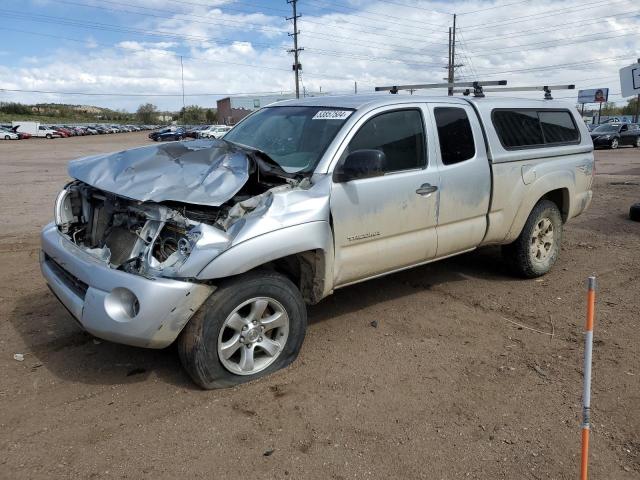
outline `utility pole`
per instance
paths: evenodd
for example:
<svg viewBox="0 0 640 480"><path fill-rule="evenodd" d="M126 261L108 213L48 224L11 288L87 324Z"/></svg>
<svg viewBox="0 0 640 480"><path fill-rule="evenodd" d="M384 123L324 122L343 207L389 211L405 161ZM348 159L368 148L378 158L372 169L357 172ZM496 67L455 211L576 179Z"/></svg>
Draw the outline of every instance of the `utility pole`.
<svg viewBox="0 0 640 480"><path fill-rule="evenodd" d="M636 123L640 123L640 92L637 97L636 107L635 120ZM640 64L640 58L637 59L638 64Z"/></svg>
<svg viewBox="0 0 640 480"><path fill-rule="evenodd" d="M183 114L183 124L184 122L185 106L185 99L184 78L183 59L182 55L180 55L181 75L182 90L182 94L183 110L182 108Z"/></svg>
<svg viewBox="0 0 640 480"><path fill-rule="evenodd" d="M357 96L358 92L357 81L354 81L354 94L356 94Z"/></svg>
<svg viewBox="0 0 640 480"><path fill-rule="evenodd" d="M293 15L286 20L293 20L293 26L294 32L287 34L293 37L294 41L294 49L287 51L294 54L294 59L293 70L295 74L296 98L299 98L299 73L302 68L299 62L299 53L305 49L298 47L298 36L300 32L297 27L297 20L301 15L297 14L297 0L287 0L287 3L292 5L292 9Z"/></svg>
<svg viewBox="0 0 640 480"><path fill-rule="evenodd" d="M448 72L447 79L448 83L453 83L453 65L451 53L452 51L452 30L449 26L448 35L448 64L447 68ZM448 91L448 95L451 96L453 95L453 88L449 86Z"/></svg>
<svg viewBox="0 0 640 480"><path fill-rule="evenodd" d="M448 71L447 79L448 83L455 83L455 69L459 67L463 66L463 64L456 64L455 61L456 30L456 25L457 15L453 13L453 27L449 27L449 56L447 69ZM448 87L448 95L451 96L453 95L453 87Z"/></svg>

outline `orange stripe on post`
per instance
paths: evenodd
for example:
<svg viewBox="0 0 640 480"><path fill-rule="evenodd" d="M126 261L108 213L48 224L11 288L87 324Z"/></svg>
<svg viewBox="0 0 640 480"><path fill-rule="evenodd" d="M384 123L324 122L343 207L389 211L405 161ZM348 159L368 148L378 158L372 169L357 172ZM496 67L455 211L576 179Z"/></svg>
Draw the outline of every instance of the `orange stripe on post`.
<svg viewBox="0 0 640 480"><path fill-rule="evenodd" d="M587 480L588 476L588 463L589 441L589 433L590 431L588 427L583 427L582 432L582 442L581 461L580 480Z"/></svg>
<svg viewBox="0 0 640 480"><path fill-rule="evenodd" d="M594 318L595 312L595 288L591 289L591 278L589 283L590 283L588 291L587 300L587 308L586 331L593 331Z"/></svg>

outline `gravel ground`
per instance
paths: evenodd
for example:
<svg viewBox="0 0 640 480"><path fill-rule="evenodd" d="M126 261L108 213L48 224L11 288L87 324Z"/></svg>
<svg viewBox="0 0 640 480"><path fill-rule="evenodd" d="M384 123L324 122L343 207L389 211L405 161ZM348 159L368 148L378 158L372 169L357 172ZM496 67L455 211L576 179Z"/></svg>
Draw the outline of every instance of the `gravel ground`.
<svg viewBox="0 0 640 480"><path fill-rule="evenodd" d="M51 219L54 197L66 180L66 161L76 157L149 143L145 133L0 143L0 459L0 478L281 478L575 479L578 473L582 346L586 277L595 272L599 280L595 328L591 478L608 479L640 479L640 316L638 296L640 289L640 224L627 220L629 204L640 201L640 150L597 151L597 171L592 208L566 226L562 255L552 272L541 279L523 281L508 276L495 247L340 290L310 310L310 326L300 357L290 368L254 383L227 390L207 392L195 388L180 367L175 347L156 352L97 341L80 330L46 288L38 269L39 228ZM24 353L24 362L14 361L13 354Z"/></svg>

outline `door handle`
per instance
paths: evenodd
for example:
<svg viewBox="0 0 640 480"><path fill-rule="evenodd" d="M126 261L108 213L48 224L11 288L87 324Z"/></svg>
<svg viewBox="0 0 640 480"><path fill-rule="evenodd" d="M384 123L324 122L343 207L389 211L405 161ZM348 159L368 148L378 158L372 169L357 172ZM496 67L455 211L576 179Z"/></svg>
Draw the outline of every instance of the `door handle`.
<svg viewBox="0 0 640 480"><path fill-rule="evenodd" d="M417 194L423 196L427 196L437 191L438 189L439 188L428 183L425 183L420 186L416 191Z"/></svg>

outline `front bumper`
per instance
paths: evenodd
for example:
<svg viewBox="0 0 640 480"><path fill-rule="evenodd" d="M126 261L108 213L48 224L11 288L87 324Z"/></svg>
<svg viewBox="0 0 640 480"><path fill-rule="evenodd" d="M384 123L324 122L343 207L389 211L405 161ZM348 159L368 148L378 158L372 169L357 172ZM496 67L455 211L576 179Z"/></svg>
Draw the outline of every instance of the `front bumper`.
<svg viewBox="0 0 640 480"><path fill-rule="evenodd" d="M593 138L592 140L595 148L596 147L608 146L610 145L613 138L606 139L602 138Z"/></svg>
<svg viewBox="0 0 640 480"><path fill-rule="evenodd" d="M148 278L109 268L106 264L83 251L59 232L55 224L51 223L44 227L41 234L42 248L40 255L41 271L52 291L86 331L97 337L119 343L148 348L164 348L173 342L191 317L215 289L207 285L163 278ZM132 308L133 298L137 304Z"/></svg>

